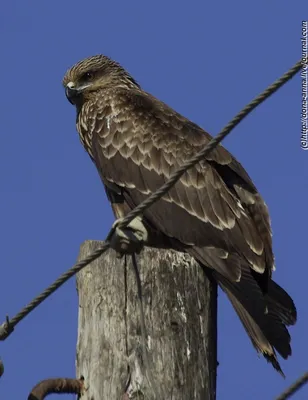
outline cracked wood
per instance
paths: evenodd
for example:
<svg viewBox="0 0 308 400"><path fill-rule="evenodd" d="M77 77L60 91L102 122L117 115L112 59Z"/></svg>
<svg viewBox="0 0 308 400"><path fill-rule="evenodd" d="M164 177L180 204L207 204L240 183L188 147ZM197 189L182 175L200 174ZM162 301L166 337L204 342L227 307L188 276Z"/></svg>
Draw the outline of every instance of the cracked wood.
<svg viewBox="0 0 308 400"><path fill-rule="evenodd" d="M216 390L216 309L217 292L216 286L205 275L202 269L187 255L173 251L151 249L147 248L138 256L138 260L143 290L143 302L148 336L147 343L152 374L163 398L167 400L215 400ZM101 257L82 270L77 277L77 286L79 298L79 317L77 355L77 376L83 375L88 384L88 389L83 396L83 400L122 399L155 399L154 395L146 378L142 357L140 319L136 283L130 257L125 267L124 261L116 258L114 251L110 250ZM81 246L79 259L84 258L103 242L87 241Z"/></svg>

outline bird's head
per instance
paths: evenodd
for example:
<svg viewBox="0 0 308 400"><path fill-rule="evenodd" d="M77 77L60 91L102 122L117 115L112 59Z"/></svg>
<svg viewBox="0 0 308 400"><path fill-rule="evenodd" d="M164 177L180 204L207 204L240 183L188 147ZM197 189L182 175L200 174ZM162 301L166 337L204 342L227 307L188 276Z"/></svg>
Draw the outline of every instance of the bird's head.
<svg viewBox="0 0 308 400"><path fill-rule="evenodd" d="M89 98L97 91L112 86L125 86L123 87L139 86L137 83L120 64L103 55L97 55L85 59L79 62L67 71L64 77L63 82L67 97L71 104L78 106L82 105Z"/></svg>

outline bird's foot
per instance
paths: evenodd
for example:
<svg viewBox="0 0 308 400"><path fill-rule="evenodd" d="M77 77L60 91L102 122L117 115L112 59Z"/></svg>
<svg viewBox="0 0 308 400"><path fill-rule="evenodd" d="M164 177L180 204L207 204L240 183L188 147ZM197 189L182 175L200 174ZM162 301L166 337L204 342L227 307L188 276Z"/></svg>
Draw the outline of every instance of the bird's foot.
<svg viewBox="0 0 308 400"><path fill-rule="evenodd" d="M121 218L115 221L113 225L114 232L110 239L110 247L114 249L118 254L120 258L125 254L141 253L140 252L147 241L148 233L142 221L142 218L138 216L128 224L128 226L124 228L117 227L121 221L123 219Z"/></svg>

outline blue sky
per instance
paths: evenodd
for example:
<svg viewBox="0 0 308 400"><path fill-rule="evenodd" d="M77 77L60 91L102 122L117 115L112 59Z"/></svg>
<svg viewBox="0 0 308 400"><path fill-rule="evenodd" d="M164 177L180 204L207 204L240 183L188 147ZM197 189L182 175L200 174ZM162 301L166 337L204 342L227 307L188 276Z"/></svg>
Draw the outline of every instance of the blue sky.
<svg viewBox="0 0 308 400"><path fill-rule="evenodd" d="M85 56L103 53L122 63L144 88L213 134L217 133L243 106L296 62L300 57L301 20L308 17L306 1L284 2L278 0L250 2L240 0L211 2L199 1L121 1L114 2L70 0L52 2L11 0L2 3L0 16L1 76L0 216L1 270L0 321L16 312L75 262L80 244L87 239L105 239L113 218L97 173L79 142L75 127L75 112L64 96L61 81L66 69ZM219 299L218 400L235 399L272 399L308 368L307 265L307 239L308 153L300 149L300 80L297 76L249 116L223 143L244 165L269 206L272 220L277 270L273 276L293 296L298 308L299 322L292 330L293 356L281 365L288 377L284 381L263 359L258 357L235 314L223 294ZM42 379L55 376L74 376L77 327L77 296L73 278L23 321L5 342L0 343L0 354L7 369L0 381L0 398L25 399L31 387ZM295 398L303 399L308 397L308 384Z"/></svg>

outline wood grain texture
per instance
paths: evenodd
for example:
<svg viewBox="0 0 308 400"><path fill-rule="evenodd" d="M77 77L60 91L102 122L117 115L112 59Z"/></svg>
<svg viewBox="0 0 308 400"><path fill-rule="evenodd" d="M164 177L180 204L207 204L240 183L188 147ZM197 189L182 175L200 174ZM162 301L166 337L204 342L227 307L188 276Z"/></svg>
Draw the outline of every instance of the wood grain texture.
<svg viewBox="0 0 308 400"><path fill-rule="evenodd" d="M146 320L148 353L152 375L159 392L160 399L173 400L216 400L216 339L217 287L205 275L202 269L187 255L171 251L151 249L144 249L138 257L138 261L143 289L143 302ZM124 260L117 259L114 251L110 250L101 257L82 270L77 277L77 287L79 298L79 317L77 355L77 376L84 375L88 388L82 400L156 399L149 384L142 354L140 316L135 277L130 257L125 265ZM83 258L103 243L96 241L87 241L81 246L79 259Z"/></svg>

